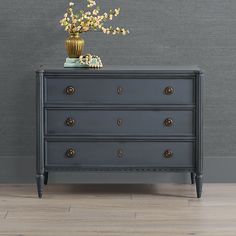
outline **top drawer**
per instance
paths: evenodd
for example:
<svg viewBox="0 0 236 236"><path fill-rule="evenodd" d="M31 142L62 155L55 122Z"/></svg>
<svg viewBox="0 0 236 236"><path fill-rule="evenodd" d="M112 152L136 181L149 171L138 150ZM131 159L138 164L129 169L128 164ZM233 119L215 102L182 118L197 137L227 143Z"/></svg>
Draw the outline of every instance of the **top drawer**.
<svg viewBox="0 0 236 236"><path fill-rule="evenodd" d="M177 105L194 104L194 87L193 78L175 78L174 76L166 78L136 78L130 77L118 79L117 77L113 78L95 78L98 76L78 77L63 77L59 78L55 77L45 77L45 92L46 90L45 99L45 103L60 104L134 104L145 104L149 105L154 104L175 104Z"/></svg>

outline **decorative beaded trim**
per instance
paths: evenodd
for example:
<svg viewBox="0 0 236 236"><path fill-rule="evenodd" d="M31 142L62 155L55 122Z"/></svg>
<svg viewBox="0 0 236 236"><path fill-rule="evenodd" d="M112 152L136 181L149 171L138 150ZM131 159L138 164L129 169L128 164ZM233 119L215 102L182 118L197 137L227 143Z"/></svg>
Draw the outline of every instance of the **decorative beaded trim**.
<svg viewBox="0 0 236 236"><path fill-rule="evenodd" d="M193 170L193 168L177 168L159 167L161 168L155 167L146 167L142 168L136 167L138 168L132 167L128 168L130 167L124 168L126 167L121 168L117 167L119 168L109 167L105 168L99 167L101 168L92 167L88 168L84 167L74 167L70 166L66 167L67 166L60 166L62 167L57 166L53 167L54 166L49 167L48 165L47 169L58 170L58 171L69 170L74 171L72 170L79 171L83 171L88 172L86 171L101 172L181 172L185 171L188 172Z"/></svg>

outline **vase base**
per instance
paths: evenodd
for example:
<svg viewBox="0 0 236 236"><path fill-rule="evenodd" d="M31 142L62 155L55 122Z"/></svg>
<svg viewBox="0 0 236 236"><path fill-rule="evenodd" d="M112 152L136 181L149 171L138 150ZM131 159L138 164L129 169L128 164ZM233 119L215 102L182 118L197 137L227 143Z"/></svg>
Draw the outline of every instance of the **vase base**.
<svg viewBox="0 0 236 236"><path fill-rule="evenodd" d="M64 67L67 68L87 68L90 66L81 64L79 58L66 58L66 62L64 63Z"/></svg>

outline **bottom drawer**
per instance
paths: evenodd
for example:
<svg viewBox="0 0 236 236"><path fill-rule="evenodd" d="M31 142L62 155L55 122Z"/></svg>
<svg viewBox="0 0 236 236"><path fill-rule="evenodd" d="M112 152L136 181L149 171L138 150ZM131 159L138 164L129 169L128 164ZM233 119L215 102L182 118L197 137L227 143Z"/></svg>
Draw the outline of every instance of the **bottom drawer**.
<svg viewBox="0 0 236 236"><path fill-rule="evenodd" d="M55 166L100 167L174 167L193 167L194 163L194 144L191 142L139 142L132 141L122 142L106 142L98 141L94 142L90 141L76 142L48 141L45 145L46 152L45 161L46 166Z"/></svg>

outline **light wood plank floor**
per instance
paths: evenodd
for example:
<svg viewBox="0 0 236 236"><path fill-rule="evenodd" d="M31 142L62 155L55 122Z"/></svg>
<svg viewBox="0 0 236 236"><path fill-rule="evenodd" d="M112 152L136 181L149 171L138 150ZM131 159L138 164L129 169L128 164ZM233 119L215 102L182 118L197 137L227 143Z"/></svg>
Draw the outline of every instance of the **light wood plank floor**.
<svg viewBox="0 0 236 236"><path fill-rule="evenodd" d="M183 236L187 235L204 236L236 236L236 184L204 184L204 191L202 199L196 199L195 186L187 185L159 184L160 185L50 185L45 188L44 198L40 200L36 196L36 190L34 185L0 185L0 235L9 236L104 236L168 236Z"/></svg>

